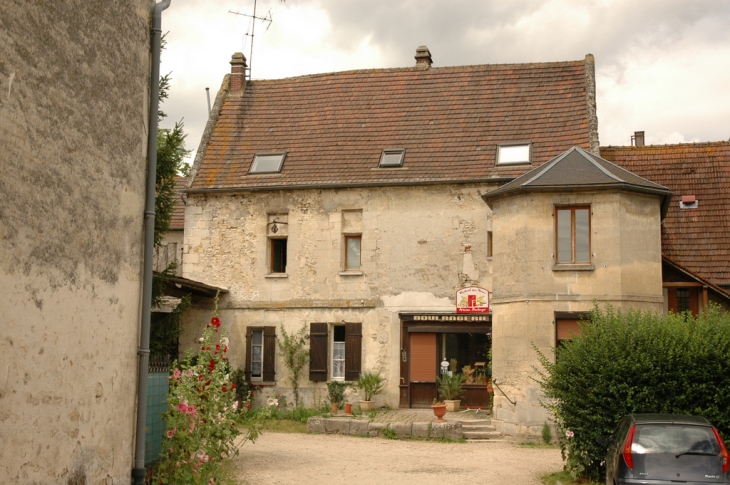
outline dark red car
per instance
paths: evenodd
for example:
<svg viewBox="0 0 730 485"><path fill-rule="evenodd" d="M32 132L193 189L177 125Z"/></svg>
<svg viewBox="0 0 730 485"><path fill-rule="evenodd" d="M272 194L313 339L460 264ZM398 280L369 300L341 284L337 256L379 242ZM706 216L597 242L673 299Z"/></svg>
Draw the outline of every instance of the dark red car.
<svg viewBox="0 0 730 485"><path fill-rule="evenodd" d="M697 416L657 414L631 414L622 419L612 437L601 440L608 447L606 461L606 485L675 485L680 483L688 485L716 483L730 483L730 457L723 441L716 429L705 418Z"/></svg>

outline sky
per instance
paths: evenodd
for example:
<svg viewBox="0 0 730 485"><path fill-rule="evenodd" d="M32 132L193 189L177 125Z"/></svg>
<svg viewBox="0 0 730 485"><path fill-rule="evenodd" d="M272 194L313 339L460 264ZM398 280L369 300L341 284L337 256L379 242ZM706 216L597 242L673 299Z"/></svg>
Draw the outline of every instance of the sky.
<svg viewBox="0 0 730 485"><path fill-rule="evenodd" d="M219 1L201 0L172 0L171 6L163 12L162 27L168 44L162 55L161 73L172 73L170 96L161 107L169 116L160 126L169 127L183 119L187 136L186 147L196 153L207 119L206 86L212 103L226 73L230 72L231 54L241 50L250 61L253 81L348 70L414 66L416 47L427 45L433 57L433 67L461 65L546 62L582 60L588 52L595 56L599 140L601 145L630 145L633 131L645 131L647 145L730 140L730 0L309 0L257 0L256 15L273 21L254 21L242 14L253 15L254 0ZM251 56L251 33L256 38Z"/></svg>

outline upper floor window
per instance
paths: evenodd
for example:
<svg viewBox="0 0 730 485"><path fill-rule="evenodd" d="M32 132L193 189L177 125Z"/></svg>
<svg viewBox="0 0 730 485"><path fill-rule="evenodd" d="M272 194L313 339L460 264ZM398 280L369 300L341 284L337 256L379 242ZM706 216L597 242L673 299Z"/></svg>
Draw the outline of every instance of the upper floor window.
<svg viewBox="0 0 730 485"><path fill-rule="evenodd" d="M389 149L383 151L380 158L379 167L386 168L401 167L403 164L405 149Z"/></svg>
<svg viewBox="0 0 730 485"><path fill-rule="evenodd" d="M347 235L345 238L345 271L359 271L361 268L361 235Z"/></svg>
<svg viewBox="0 0 730 485"><path fill-rule="evenodd" d="M576 207L556 207L556 261L558 264L563 263L590 263L591 259L590 254L590 206L578 206Z"/></svg>
<svg viewBox="0 0 730 485"><path fill-rule="evenodd" d="M527 164L531 163L531 143L523 143L521 144L500 145L497 149L497 156L496 165L502 165Z"/></svg>
<svg viewBox="0 0 730 485"><path fill-rule="evenodd" d="M281 172L281 171L286 154L285 152L282 153L264 153L255 155L253 162L249 171L250 174L277 173Z"/></svg>
<svg viewBox="0 0 730 485"><path fill-rule="evenodd" d="M268 265L269 275L285 275L287 266L288 221L288 214L284 213L268 214L267 233L269 258Z"/></svg>

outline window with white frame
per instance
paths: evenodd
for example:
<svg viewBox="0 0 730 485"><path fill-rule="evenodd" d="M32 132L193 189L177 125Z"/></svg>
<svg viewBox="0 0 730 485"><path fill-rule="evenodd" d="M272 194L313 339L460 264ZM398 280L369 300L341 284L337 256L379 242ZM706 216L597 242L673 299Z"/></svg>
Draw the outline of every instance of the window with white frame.
<svg viewBox="0 0 730 485"><path fill-rule="evenodd" d="M249 170L249 174L280 173L286 156L285 152L280 153L268 153L256 154Z"/></svg>
<svg viewBox="0 0 730 485"><path fill-rule="evenodd" d="M531 143L523 143L521 144L498 145L497 150L497 156L496 165L506 165L527 164L531 163Z"/></svg>
<svg viewBox="0 0 730 485"><path fill-rule="evenodd" d="M345 325L337 325L333 326L332 357L332 379L340 379L344 380L345 376Z"/></svg>
<svg viewBox="0 0 730 485"><path fill-rule="evenodd" d="M263 342L264 338L263 333L263 329L258 330L253 330L251 340L251 380L262 380L263 376Z"/></svg>

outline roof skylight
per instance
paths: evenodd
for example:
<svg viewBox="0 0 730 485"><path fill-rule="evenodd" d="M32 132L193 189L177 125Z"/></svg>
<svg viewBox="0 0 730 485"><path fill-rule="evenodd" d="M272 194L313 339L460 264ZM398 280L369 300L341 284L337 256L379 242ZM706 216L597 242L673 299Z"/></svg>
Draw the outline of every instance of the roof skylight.
<svg viewBox="0 0 730 485"><path fill-rule="evenodd" d="M249 171L250 174L275 173L281 172L283 163L286 156L286 152L281 153L264 153L255 155L253 162Z"/></svg>
<svg viewBox="0 0 730 485"><path fill-rule="evenodd" d="M388 168L401 167L403 164L405 149L387 149L382 152L379 164L379 167Z"/></svg>
<svg viewBox="0 0 730 485"><path fill-rule="evenodd" d="M531 144L529 143L522 144L502 145L498 146L496 164L500 165L527 164L531 163Z"/></svg>

